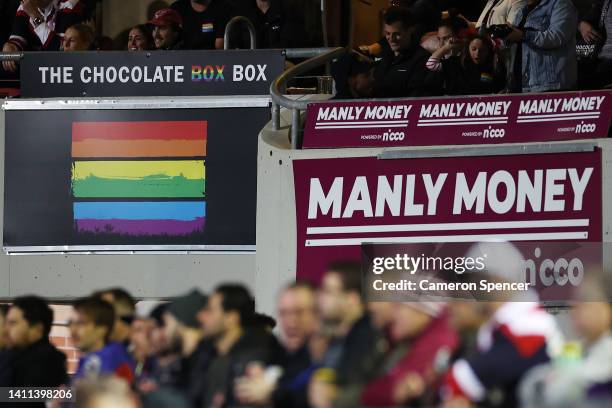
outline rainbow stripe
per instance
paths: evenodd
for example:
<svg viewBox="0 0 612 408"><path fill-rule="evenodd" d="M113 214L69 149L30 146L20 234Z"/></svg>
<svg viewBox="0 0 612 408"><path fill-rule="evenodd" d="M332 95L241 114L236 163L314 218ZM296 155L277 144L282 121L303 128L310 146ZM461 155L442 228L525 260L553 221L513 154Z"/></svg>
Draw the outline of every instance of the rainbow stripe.
<svg viewBox="0 0 612 408"><path fill-rule="evenodd" d="M205 164L207 133L207 121L159 121L155 122L75 122L72 126L72 154L73 160L71 181L72 187L74 220L77 233L108 234L118 236L183 236L203 232L205 223ZM107 201L90 201L93 199L104 199Z"/></svg>
<svg viewBox="0 0 612 408"><path fill-rule="evenodd" d="M146 198L154 197L163 198L175 197L182 198L204 198L205 180L205 169L203 160L173 160L171 161L83 161L75 162L73 166L72 179L73 195L77 198L115 197Z"/></svg>
<svg viewBox="0 0 612 408"><path fill-rule="evenodd" d="M207 122L203 121L164 121L162 122L74 122L72 128L72 158L145 157L206 157L207 127Z"/></svg>
<svg viewBox="0 0 612 408"><path fill-rule="evenodd" d="M113 234L137 236L157 235L184 236L203 231L205 223L205 201L176 201L174 202L74 202L73 207L74 215L77 231L82 233L86 232L98 234Z"/></svg>

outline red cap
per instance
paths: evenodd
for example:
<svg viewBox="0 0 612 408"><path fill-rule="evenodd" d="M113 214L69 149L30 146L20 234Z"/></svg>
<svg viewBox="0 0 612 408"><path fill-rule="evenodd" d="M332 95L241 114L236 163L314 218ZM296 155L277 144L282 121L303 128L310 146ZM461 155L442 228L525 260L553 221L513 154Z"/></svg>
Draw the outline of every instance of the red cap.
<svg viewBox="0 0 612 408"><path fill-rule="evenodd" d="M153 18L149 23L156 26L160 26L171 25L175 24L180 26L182 23L182 18L180 14L176 10L168 8L158 10L154 15Z"/></svg>

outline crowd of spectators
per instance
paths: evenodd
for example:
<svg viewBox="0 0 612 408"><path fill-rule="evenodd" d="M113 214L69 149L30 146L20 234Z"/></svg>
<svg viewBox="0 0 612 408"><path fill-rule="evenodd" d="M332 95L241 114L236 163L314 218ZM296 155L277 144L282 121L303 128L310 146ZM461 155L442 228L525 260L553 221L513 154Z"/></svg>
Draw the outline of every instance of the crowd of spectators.
<svg viewBox="0 0 612 408"><path fill-rule="evenodd" d="M304 16L292 2L273 0L176 0L168 6L157 9L151 19L131 28L127 42L122 42L119 49L132 51L153 50L168 50L223 49L226 25L233 16L246 16L255 26L258 48L280 48L319 45L313 35L306 35ZM8 0L0 3L0 40L3 52L38 51L100 51L113 49L113 39L96 35L94 13L97 0ZM243 27L237 26L232 32L233 46L245 48L249 46ZM15 61L4 61L2 65L6 72L15 72L19 68Z"/></svg>
<svg viewBox="0 0 612 408"><path fill-rule="evenodd" d="M510 295L493 295L484 302L466 301L446 302L417 301L400 303L367 302L362 298L360 263L342 262L331 264L317 287L305 282L294 282L282 289L277 298L277 319L257 313L255 300L242 284L221 284L206 295L195 289L170 301L136 301L123 289L109 288L75 301L68 325L73 344L79 351L79 363L75 373L66 373L66 358L48 340L54 314L44 299L26 295L0 307L0 386L72 387L76 394L75 407L91 408L184 407L310 407L314 408L396 406L431 407L604 407L612 403L612 303L609 283L589 279L581 288L569 316L583 348L564 341L559 319L541 307L535 294L529 293L519 300ZM491 276L508 276L510 262L500 262ZM517 251L508 245L506 252L513 255Z"/></svg>
<svg viewBox="0 0 612 408"><path fill-rule="evenodd" d="M579 89L598 89L612 85L612 35L611 0L497 0L461 2L438 0L393 0L384 15L383 38L376 43L357 47L362 56L349 53L338 61L334 74L338 87L337 98L398 97L418 97L422 96L564 91Z"/></svg>
<svg viewBox="0 0 612 408"><path fill-rule="evenodd" d="M612 84L612 37L606 34L612 30L611 0L391 0L384 14L383 37L376 43L357 47L366 58L348 54L334 69L338 98L367 97L403 97L476 94L504 92L536 92L602 88ZM133 51L148 50L223 49L226 25L233 16L246 16L255 26L258 48L280 48L319 45L306 28L303 11L292 1L266 0L176 0L167 7L158 9L150 20L133 27L121 48ZM84 51L111 49L112 39L96 36L93 14L97 0L8 0L1 5L3 51L42 50ZM232 46L248 47L248 39L238 26L232 33ZM4 71L15 72L18 67L15 61L3 61Z"/></svg>

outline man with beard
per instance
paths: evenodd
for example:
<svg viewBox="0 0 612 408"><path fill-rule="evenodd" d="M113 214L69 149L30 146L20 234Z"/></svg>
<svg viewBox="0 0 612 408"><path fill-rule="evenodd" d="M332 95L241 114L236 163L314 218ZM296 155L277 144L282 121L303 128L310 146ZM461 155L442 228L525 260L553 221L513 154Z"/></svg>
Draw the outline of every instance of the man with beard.
<svg viewBox="0 0 612 408"><path fill-rule="evenodd" d="M254 300L247 289L239 284L227 284L217 287L210 299L202 317L202 321L206 335L214 349L209 361L201 359L202 387L202 406L238 406L234 393L233 386L236 380L249 372L256 365L266 366L276 363L282 354L282 350L274 336L263 328L254 324L255 307Z"/></svg>
<svg viewBox="0 0 612 408"><path fill-rule="evenodd" d="M230 18L229 7L220 0L177 0L170 7L175 10L181 15L183 23L184 45L184 49L223 49L225 28Z"/></svg>

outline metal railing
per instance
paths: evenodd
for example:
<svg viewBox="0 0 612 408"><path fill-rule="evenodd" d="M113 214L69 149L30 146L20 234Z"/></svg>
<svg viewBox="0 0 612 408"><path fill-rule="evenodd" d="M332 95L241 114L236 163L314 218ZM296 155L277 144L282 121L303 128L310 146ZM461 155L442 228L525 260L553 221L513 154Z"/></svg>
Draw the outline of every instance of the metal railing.
<svg viewBox="0 0 612 408"><path fill-rule="evenodd" d="M230 36L231 29L237 24L245 24L249 32L250 40L250 49L257 49L256 30L252 22L247 18L243 16L235 16L227 23L224 35L224 50L229 50Z"/></svg>
<svg viewBox="0 0 612 408"><path fill-rule="evenodd" d="M301 125L300 115L302 111L306 110L308 101L300 100L295 100L287 97L283 94L287 83L290 79L326 64L336 58L341 56L346 52L346 48L338 47L339 48L326 49L327 51L290 68L273 81L270 87L270 93L272 101L272 124L273 130L280 130L280 108L292 109L291 132L291 141L293 149L297 149L299 145L299 137Z"/></svg>

